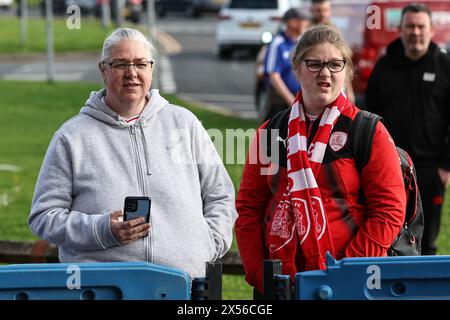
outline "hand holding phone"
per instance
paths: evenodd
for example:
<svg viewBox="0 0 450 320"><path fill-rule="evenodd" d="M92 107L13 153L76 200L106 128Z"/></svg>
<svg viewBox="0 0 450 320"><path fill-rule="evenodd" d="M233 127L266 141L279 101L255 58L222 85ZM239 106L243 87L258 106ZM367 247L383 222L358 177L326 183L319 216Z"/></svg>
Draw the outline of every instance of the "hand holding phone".
<svg viewBox="0 0 450 320"><path fill-rule="evenodd" d="M150 227L149 223L151 202L149 198L145 197L127 197L125 200L125 204L124 211L120 210L111 213L110 221L111 231L118 242L123 245L130 243L148 235L150 231ZM118 220L123 214L123 221Z"/></svg>
<svg viewBox="0 0 450 320"><path fill-rule="evenodd" d="M151 202L150 198L146 197L126 197L124 207L124 221L129 221L141 217L145 218L145 222L149 223L150 217Z"/></svg>

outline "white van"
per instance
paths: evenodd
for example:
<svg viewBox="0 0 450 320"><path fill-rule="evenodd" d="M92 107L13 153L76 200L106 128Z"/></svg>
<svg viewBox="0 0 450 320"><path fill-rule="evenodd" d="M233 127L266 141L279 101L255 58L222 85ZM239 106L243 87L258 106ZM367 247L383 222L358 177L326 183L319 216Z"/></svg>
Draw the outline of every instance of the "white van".
<svg viewBox="0 0 450 320"><path fill-rule="evenodd" d="M216 44L219 56L222 58L227 58L231 56L233 50L237 48L259 48L262 43L261 37L269 32L274 35L277 32L279 24L283 15L289 8L296 7L301 7L302 0L229 0L221 9L218 16L218 22L216 26Z"/></svg>
<svg viewBox="0 0 450 320"><path fill-rule="evenodd" d="M0 8L2 9L6 9L10 8L13 4L13 0L0 0Z"/></svg>

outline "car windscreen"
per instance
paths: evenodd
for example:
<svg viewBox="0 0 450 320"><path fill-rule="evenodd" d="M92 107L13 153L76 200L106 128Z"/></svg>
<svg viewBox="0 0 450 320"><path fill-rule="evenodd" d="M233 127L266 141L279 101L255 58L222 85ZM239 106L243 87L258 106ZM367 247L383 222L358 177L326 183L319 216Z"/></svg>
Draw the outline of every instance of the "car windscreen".
<svg viewBox="0 0 450 320"><path fill-rule="evenodd" d="M229 5L230 10L231 9L277 9L277 0L232 0Z"/></svg>

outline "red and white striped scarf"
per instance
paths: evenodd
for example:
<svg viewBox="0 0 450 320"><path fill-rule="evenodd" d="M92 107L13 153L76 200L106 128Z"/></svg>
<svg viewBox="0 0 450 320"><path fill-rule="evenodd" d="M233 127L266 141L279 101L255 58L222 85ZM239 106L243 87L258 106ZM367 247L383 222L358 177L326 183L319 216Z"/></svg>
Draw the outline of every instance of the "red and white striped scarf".
<svg viewBox="0 0 450 320"><path fill-rule="evenodd" d="M316 180L318 176L325 153L332 129L348 101L342 94L332 103L325 108L321 117L318 129L308 149L307 144L307 127L302 95L300 90L292 107L288 124L287 153L287 168L288 184L287 189L275 212L268 240L270 259L281 259L291 274L298 271L324 269L326 268L325 260L327 251L333 254L334 250L329 227L319 187ZM296 252L300 249L305 263L303 270L297 270L298 266L295 259Z"/></svg>

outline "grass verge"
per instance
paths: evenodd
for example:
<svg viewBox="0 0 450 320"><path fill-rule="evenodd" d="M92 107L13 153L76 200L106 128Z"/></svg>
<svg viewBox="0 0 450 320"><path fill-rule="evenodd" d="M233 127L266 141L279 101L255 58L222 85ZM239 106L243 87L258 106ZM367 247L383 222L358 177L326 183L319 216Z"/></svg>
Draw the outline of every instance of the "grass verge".
<svg viewBox="0 0 450 320"><path fill-rule="evenodd" d="M91 17L81 17L80 29L69 29L66 24L66 18L55 17L54 22L54 46L56 52L63 52L84 50L85 51L94 50L98 52L101 48L106 35L115 28L103 28L99 20ZM43 18L29 18L27 24L27 40L26 45L22 47L20 41L20 20L16 17L2 17L0 20L0 54L35 53L42 53L46 51L46 44L45 21Z"/></svg>
<svg viewBox="0 0 450 320"><path fill-rule="evenodd" d="M27 220L30 208L34 187L46 149L54 133L60 125L68 119L77 114L91 91L99 89L100 85L84 83L56 83L52 84L33 82L0 81L0 138L0 165L8 165L9 170L0 170L0 236L0 240L9 240L22 241L36 239L31 233L27 225ZM196 114L207 129L213 128L224 132L228 129L236 128L249 129L256 127L256 122L227 117L189 105L173 96L165 96L170 102L186 107ZM251 299L251 288L246 285L242 276L225 275L223 279L223 299ZM237 190L243 166L230 164L226 166ZM236 243L232 245L236 250Z"/></svg>

